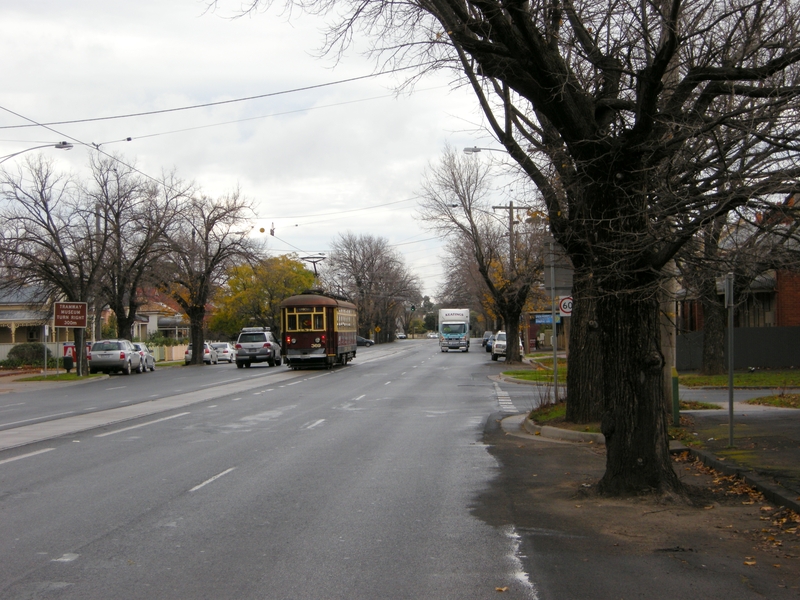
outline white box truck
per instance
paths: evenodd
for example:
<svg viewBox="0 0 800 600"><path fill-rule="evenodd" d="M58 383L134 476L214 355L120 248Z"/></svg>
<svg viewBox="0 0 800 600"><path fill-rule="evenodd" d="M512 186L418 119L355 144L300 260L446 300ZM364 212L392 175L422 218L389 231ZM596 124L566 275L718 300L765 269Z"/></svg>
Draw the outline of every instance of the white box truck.
<svg viewBox="0 0 800 600"><path fill-rule="evenodd" d="M468 352L470 343L470 309L450 309L440 309L439 314L439 344L442 352L446 352L450 349L456 349Z"/></svg>

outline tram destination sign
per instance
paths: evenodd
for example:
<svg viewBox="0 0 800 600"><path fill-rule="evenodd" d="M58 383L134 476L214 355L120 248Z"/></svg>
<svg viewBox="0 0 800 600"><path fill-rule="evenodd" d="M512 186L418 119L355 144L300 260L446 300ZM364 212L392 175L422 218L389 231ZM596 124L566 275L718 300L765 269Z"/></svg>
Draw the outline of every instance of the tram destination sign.
<svg viewBox="0 0 800 600"><path fill-rule="evenodd" d="M83 302L54 302L54 326L64 328L87 328L87 303Z"/></svg>

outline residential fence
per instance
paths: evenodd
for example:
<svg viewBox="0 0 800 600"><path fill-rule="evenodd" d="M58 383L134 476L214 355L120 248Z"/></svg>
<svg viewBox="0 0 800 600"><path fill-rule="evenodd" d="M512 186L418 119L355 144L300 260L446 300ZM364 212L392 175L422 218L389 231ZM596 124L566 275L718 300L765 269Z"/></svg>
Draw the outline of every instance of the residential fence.
<svg viewBox="0 0 800 600"><path fill-rule="evenodd" d="M157 362L183 361L187 345L165 346L152 346L148 345L148 347L155 358ZM60 358L64 356L64 342L48 342L47 346L50 352L51 356ZM10 349L19 344L4 343L0 343L0 360L7 360Z"/></svg>
<svg viewBox="0 0 800 600"><path fill-rule="evenodd" d="M779 369L800 367L800 327L754 327L752 328L734 328L734 369L761 368ZM676 363L678 371L695 371L702 368L703 332L697 331L677 336ZM728 343L726 330L724 339L725 364L727 364L727 353Z"/></svg>

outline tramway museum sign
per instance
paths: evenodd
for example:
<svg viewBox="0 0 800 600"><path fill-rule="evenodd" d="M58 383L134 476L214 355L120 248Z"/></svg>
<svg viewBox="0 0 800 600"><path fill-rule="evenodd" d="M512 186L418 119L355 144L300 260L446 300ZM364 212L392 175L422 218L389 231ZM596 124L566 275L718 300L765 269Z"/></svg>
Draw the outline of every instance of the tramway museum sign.
<svg viewBox="0 0 800 600"><path fill-rule="evenodd" d="M83 302L54 302L54 326L65 328L87 328L87 303Z"/></svg>

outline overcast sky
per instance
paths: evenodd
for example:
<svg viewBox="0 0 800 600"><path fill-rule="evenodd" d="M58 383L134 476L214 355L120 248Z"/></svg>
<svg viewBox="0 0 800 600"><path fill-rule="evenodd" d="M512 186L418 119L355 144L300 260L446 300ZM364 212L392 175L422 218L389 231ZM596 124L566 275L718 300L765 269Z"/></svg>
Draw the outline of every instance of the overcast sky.
<svg viewBox="0 0 800 600"><path fill-rule="evenodd" d="M369 233L388 238L422 280L426 294L434 295L442 272L439 257L443 243L414 220L422 175L427 164L437 160L446 144L456 147L496 145L475 133L479 118L474 97L465 90L454 90L446 74L421 80L413 93L395 97L396 76L383 76L219 106L137 117L41 127L7 128L11 126L105 117L160 110L289 91L371 74L374 66L354 51L338 63L315 55L322 39L319 20L297 15L290 20L275 10L238 19L228 18L239 5L235 0L221 0L215 13L206 12L202 0L6 0L0 9L0 62L3 74L0 97L0 155L5 156L34 146L67 140L75 144L73 151L43 150L62 167L79 173L87 167L91 143L117 153L152 177L174 168L182 179L197 181L208 196L219 196L237 187L256 202L258 216L254 229L275 227L275 237L267 240L272 253L298 252L300 256L327 251L338 232ZM4 162L6 169L24 158L24 154Z"/></svg>

